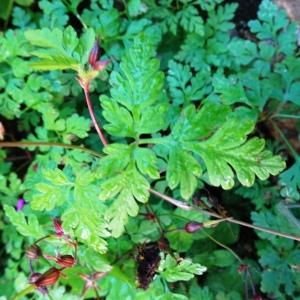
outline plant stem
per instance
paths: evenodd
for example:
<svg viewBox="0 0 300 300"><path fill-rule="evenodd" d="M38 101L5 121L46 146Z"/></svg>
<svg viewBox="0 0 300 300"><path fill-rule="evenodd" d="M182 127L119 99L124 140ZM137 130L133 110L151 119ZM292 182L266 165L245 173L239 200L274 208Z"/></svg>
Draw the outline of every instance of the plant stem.
<svg viewBox="0 0 300 300"><path fill-rule="evenodd" d="M67 149L73 149L82 151L90 154L97 157L101 158L104 156L103 155L97 152L87 148L81 146L54 142L36 142L22 141L19 141L15 142L0 142L0 148L11 148L18 147L16 148L29 147L59 147Z"/></svg>
<svg viewBox="0 0 300 300"><path fill-rule="evenodd" d="M271 117L273 118L287 118L300 119L300 116L298 115L282 114L276 114Z"/></svg>
<svg viewBox="0 0 300 300"><path fill-rule="evenodd" d="M138 143L139 145L144 144L165 144L169 142L169 137L167 136L165 137L152 138L142 139L138 140Z"/></svg>
<svg viewBox="0 0 300 300"><path fill-rule="evenodd" d="M21 299L28 294L33 292L35 290L35 286L34 285L30 285L24 289L16 294L12 299L13 300L17 300Z"/></svg>
<svg viewBox="0 0 300 300"><path fill-rule="evenodd" d="M82 85L82 87L84 91L86 101L91 118L94 126L102 143L104 147L107 146L108 142L106 140L96 119L93 107L90 96L89 89L89 83L85 83L87 84Z"/></svg>
<svg viewBox="0 0 300 300"><path fill-rule="evenodd" d="M223 216L219 215L219 214L200 209L198 207L190 205L184 202L175 199L161 193L152 189L149 189L150 193L157 196L162 199L180 208L188 211L192 210L199 211L199 213L202 213L219 219L223 219ZM297 241L300 241L300 237L284 233L274 230L263 227L258 226L238 220L237 220L233 218L229 218L225 221L232 223L240 225L246 227L261 231L274 235L290 239Z"/></svg>
<svg viewBox="0 0 300 300"><path fill-rule="evenodd" d="M104 156L99 153L94 151L80 146L57 143L45 142L0 142L0 147L30 147L34 146L38 147L43 146L53 146L80 150L88 153L94 156L101 158ZM200 209L198 207L190 205L184 202L175 199L152 189L149 189L150 193L174 205L175 206L188 211L195 210L206 215L221 219L225 218L224 217L216 213ZM300 241L300 237L288 234L282 233L277 231L262 227L258 226L231 218L225 220L228 222L237 224L246 227L261 231L278 236L284 237L293 240Z"/></svg>
<svg viewBox="0 0 300 300"><path fill-rule="evenodd" d="M241 264L242 262L242 260L232 249L225 245L215 239L209 234L204 230L202 228L202 230L207 237L220 246L224 248L230 252Z"/></svg>
<svg viewBox="0 0 300 300"><path fill-rule="evenodd" d="M285 136L283 132L281 130L277 125L275 122L271 121L272 124L275 129L279 134L281 138L285 143L287 147L288 148L295 159L296 161L299 157L299 156L295 149L292 146Z"/></svg>

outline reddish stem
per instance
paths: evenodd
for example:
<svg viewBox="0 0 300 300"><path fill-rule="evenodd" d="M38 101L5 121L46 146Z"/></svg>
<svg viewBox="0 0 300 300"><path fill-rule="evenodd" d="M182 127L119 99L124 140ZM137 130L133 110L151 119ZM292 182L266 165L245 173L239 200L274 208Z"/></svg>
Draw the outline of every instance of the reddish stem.
<svg viewBox="0 0 300 300"><path fill-rule="evenodd" d="M174 205L175 206L187 211L194 210L204 214L210 216L220 219L223 219L223 216L219 215L219 214L200 209L199 208L173 198L152 189L149 189L149 192L166 201ZM278 231L263 227L258 226L251 224L232 218L229 218L225 221L232 223L251 228L256 230L263 231L270 234L278 236L283 237L297 241L300 241L300 237L289 234L283 233Z"/></svg>
<svg viewBox="0 0 300 300"><path fill-rule="evenodd" d="M106 147L108 143L106 140L96 119L93 107L90 96L89 89L89 83L82 85L84 92L86 101L89 111L93 124L104 147Z"/></svg>

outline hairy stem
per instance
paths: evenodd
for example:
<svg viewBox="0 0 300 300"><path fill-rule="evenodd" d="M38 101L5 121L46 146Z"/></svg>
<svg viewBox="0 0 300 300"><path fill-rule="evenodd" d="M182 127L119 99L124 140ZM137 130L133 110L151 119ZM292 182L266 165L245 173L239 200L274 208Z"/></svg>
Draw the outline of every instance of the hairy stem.
<svg viewBox="0 0 300 300"><path fill-rule="evenodd" d="M13 300L17 300L21 299L28 294L33 292L35 290L35 286L33 285L29 285L29 286L17 293L12 299Z"/></svg>
<svg viewBox="0 0 300 300"><path fill-rule="evenodd" d="M90 96L89 89L89 83L85 83L87 84L82 85L82 87L84 91L86 101L90 115L91 118L94 126L102 143L104 147L107 146L108 143L103 133L102 132L101 127L99 126L97 121L95 115L92 103Z"/></svg>
<svg viewBox="0 0 300 300"><path fill-rule="evenodd" d="M223 216L219 215L219 214L200 209L198 207L190 205L184 202L175 199L161 193L152 189L149 189L150 193L182 209L190 211L191 210L199 211L199 213L202 213L219 219L223 219ZM246 227L261 231L274 235L294 240L299 241L300 241L300 237L289 234L284 233L274 230L263 227L258 226L232 218L229 218L225 220L225 221L236 224Z"/></svg>
<svg viewBox="0 0 300 300"><path fill-rule="evenodd" d="M103 157L103 155L97 152L87 148L81 146L54 142L38 142L22 141L19 141L15 142L0 142L0 148L14 148L33 147L59 147L67 149L73 149L82 151L90 154L91 155L101 158Z"/></svg>
<svg viewBox="0 0 300 300"><path fill-rule="evenodd" d="M300 119L300 116L299 115L283 114L279 114L281 113L273 115L272 119L273 118L289 118L296 119Z"/></svg>
<svg viewBox="0 0 300 300"><path fill-rule="evenodd" d="M88 153L97 157L101 158L104 156L99 153L84 147L73 145L64 144L58 143L36 142L0 142L0 147L26 147L39 146L37 147L44 146L54 146L66 148L77 149ZM182 201L180 201L152 189L149 189L150 193L174 205L175 206L188 211L191 210L196 210L206 215L221 219L225 218L224 217L216 213L200 209L198 207L190 205ZM284 237L293 240L300 241L300 237L288 234L282 233L281 232L262 227L254 225L232 218L225 219L228 222L237 224L246 227L261 231L278 236Z"/></svg>

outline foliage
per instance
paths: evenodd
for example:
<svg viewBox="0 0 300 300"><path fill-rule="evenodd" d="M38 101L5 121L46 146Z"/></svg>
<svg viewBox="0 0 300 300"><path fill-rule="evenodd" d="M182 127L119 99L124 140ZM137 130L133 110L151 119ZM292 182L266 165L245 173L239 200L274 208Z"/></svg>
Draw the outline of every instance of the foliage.
<svg viewBox="0 0 300 300"><path fill-rule="evenodd" d="M227 218L250 219L254 225L297 236L300 228L297 207L300 186L298 144L286 132L286 128L298 129L297 117L300 101L300 65L295 24L270 0L262 0L256 20L251 20L245 36L235 28L234 18L238 5L220 0L193 1L145 0L118 1L92 0L89 4L80 0L49 1L41 0L35 5L30 1L4 1L0 5L0 18L4 20L0 41L0 105L1 123L5 129L5 141L0 143L0 211L1 218L0 227L2 249L0 281L2 299L11 299L28 287L28 278L33 271L47 274L48 265L64 268L55 272L48 290L51 297L57 299L74 299L80 295L88 300L98 295L106 299L241 299L254 297L261 293L271 299L295 299L299 293L299 245L295 241L257 230L247 241L243 230ZM90 117L91 105L102 129L109 145L101 145ZM41 299L46 286L32 281L30 286L36 289L33 299ZM166 196L183 200L175 210ZM44 258L32 252L32 244L40 247ZM185 227L189 222L198 226L192 234ZM285 117L292 118L291 124L280 120ZM29 268L27 258L32 260Z"/></svg>

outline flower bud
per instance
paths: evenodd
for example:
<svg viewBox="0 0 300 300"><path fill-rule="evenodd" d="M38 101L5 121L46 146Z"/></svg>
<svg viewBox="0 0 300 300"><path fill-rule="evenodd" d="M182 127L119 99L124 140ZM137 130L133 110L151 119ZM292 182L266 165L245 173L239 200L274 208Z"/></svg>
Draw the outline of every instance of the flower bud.
<svg viewBox="0 0 300 300"><path fill-rule="evenodd" d="M58 218L54 218L53 221L55 231L57 236L60 237L64 236L64 232L62 227L62 223L60 219Z"/></svg>
<svg viewBox="0 0 300 300"><path fill-rule="evenodd" d="M64 268L68 268L73 267L76 263L76 262L75 258L71 255L60 255L62 256L58 256L55 261L57 264Z"/></svg>
<svg viewBox="0 0 300 300"><path fill-rule="evenodd" d="M254 300L263 300L263 298L258 294L254 294L253 299Z"/></svg>
<svg viewBox="0 0 300 300"><path fill-rule="evenodd" d="M98 41L96 40L90 52L89 57L89 63L93 68L95 64L99 57L100 52L100 48L98 44Z"/></svg>
<svg viewBox="0 0 300 300"><path fill-rule="evenodd" d="M34 273L32 273L29 278L29 283L32 284L36 282L38 278L43 274L36 272Z"/></svg>
<svg viewBox="0 0 300 300"><path fill-rule="evenodd" d="M186 224L185 227L185 231L188 233L193 233L201 229L202 227L203 229L203 223L195 222L190 222Z"/></svg>
<svg viewBox="0 0 300 300"><path fill-rule="evenodd" d="M30 246L26 251L26 257L31 260L34 260L39 258L42 254L41 248L38 245L34 244Z"/></svg>
<svg viewBox="0 0 300 300"><path fill-rule="evenodd" d="M248 269L248 265L246 264L240 264L237 270L239 273L242 273L247 271Z"/></svg>
<svg viewBox="0 0 300 300"><path fill-rule="evenodd" d="M158 242L158 246L161 251L165 251L169 249L169 241L165 238L161 238Z"/></svg>
<svg viewBox="0 0 300 300"><path fill-rule="evenodd" d="M41 275L34 283L37 288L46 286L50 285L54 285L56 283L60 276L61 271L55 268L56 267L51 267L51 268Z"/></svg>
<svg viewBox="0 0 300 300"><path fill-rule="evenodd" d="M93 69L99 71L101 71L105 69L109 62L109 60L105 60L101 61L102 60L98 61L93 65Z"/></svg>
<svg viewBox="0 0 300 300"><path fill-rule="evenodd" d="M25 204L25 200L21 198L19 198L17 203L16 208L17 211L21 211L26 203Z"/></svg>

